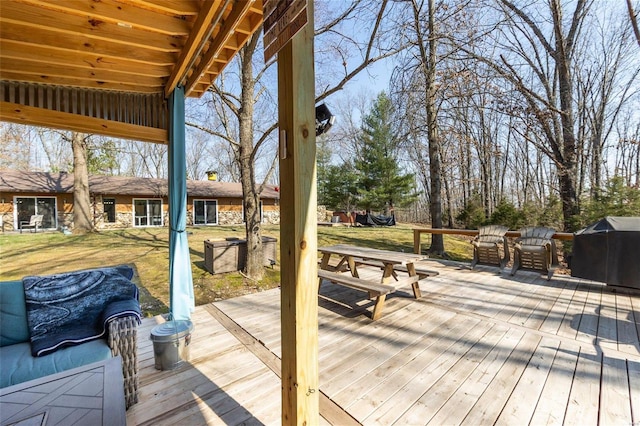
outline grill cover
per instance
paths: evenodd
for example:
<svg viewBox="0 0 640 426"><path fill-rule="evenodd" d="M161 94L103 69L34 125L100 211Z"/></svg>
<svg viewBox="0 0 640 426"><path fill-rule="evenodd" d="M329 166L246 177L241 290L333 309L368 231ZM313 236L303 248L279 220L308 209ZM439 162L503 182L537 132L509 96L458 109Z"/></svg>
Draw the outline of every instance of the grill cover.
<svg viewBox="0 0 640 426"><path fill-rule="evenodd" d="M573 254L571 262L571 276L603 282L612 285L636 288L640 288L640 217L613 217L609 216L575 233L573 247Z"/></svg>

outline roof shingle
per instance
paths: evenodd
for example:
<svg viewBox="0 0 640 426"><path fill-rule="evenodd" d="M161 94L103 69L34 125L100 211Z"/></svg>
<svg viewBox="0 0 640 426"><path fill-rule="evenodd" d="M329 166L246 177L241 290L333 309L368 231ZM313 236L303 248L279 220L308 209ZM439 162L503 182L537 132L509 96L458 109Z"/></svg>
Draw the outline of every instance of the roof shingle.
<svg viewBox="0 0 640 426"><path fill-rule="evenodd" d="M2 170L0 174L0 192L35 193L72 193L74 177L72 173L29 172L10 170ZM94 194L115 195L149 196L158 197L168 195L168 181L164 179L157 179L134 177L91 175L89 179L90 192ZM187 192L189 196L216 198L243 198L241 183L232 182L203 181L187 180ZM266 185L261 195L262 199L279 199L279 193L273 185Z"/></svg>

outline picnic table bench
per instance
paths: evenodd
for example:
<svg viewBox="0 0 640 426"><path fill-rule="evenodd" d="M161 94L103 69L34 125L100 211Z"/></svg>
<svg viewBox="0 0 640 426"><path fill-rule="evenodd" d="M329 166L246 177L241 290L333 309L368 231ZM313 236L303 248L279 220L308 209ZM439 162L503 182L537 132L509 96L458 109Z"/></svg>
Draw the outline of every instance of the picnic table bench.
<svg viewBox="0 0 640 426"><path fill-rule="evenodd" d="M382 269L385 267L384 263L380 261L365 259L355 259L356 265L364 265L376 267ZM431 270L415 267L415 272L418 276L420 280L426 278L433 276L439 275L438 271ZM396 272L403 272L408 273L408 268L404 265L400 264L396 264L392 266L394 271L393 276L396 280L398 280Z"/></svg>
<svg viewBox="0 0 640 426"><path fill-rule="evenodd" d="M372 319L376 320L380 318L387 294L395 292L397 288L411 284L415 298L420 298L419 280L431 274L418 274L414 266L414 262L421 260L422 256L403 253L344 245L331 246L318 248L323 254L318 272L319 286L323 279L333 283L368 292L370 298L377 298L372 314ZM379 282L368 279L363 279L359 277L357 266L364 263L379 267L384 271ZM395 268L403 268L408 273L408 277L398 278ZM337 255L340 259L337 263L332 259L332 255ZM396 279L393 283L390 278Z"/></svg>

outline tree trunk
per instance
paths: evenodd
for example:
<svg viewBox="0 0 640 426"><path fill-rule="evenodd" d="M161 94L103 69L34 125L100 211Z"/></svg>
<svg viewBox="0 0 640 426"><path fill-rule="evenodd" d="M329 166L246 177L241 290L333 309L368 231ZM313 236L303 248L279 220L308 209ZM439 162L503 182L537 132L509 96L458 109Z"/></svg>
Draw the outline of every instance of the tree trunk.
<svg viewBox="0 0 640 426"><path fill-rule="evenodd" d="M561 109L560 118L562 126L562 147L563 151L562 162L559 172L560 195L562 199L564 226L564 231L571 231L575 230L578 222L579 208L576 187L577 170L576 153L576 141L574 131L573 102L573 87L571 71L571 56L573 52L573 30L568 37L564 37L562 30L563 24L561 6L557 1L551 1L554 22L554 28L556 44L556 53L555 62L557 66L560 104ZM584 6L584 2L580 1L577 7L578 11ZM574 25L578 24L574 21Z"/></svg>
<svg viewBox="0 0 640 426"><path fill-rule="evenodd" d="M452 201L452 196L451 191L449 185L450 180L445 172L446 168L442 170L443 174L444 189L445 195L445 202L447 210L448 224L448 228L454 228L455 222Z"/></svg>
<svg viewBox="0 0 640 426"><path fill-rule="evenodd" d="M430 201L431 227L436 228L442 228L443 223L442 216L442 192L440 143L437 126L436 95L436 47L437 41L435 35L435 0L428 0L428 29L429 33L428 44L429 51L426 53L424 38L421 31L418 5L413 1L414 21L422 62L422 68L426 83L425 95L426 111L426 120L428 139L429 167L430 177ZM433 233L429 253L445 255L443 235Z"/></svg>
<svg viewBox="0 0 640 426"><path fill-rule="evenodd" d="M247 253L245 273L250 279L258 281L264 277L263 252L259 203L259 194L257 190L253 162L253 129L254 95L255 82L253 74L252 59L256 44L255 40L251 40L241 51L242 72L241 79L242 84L241 93L241 107L239 113L239 157L241 180L243 192L244 214L247 244ZM254 38L259 37L254 34Z"/></svg>
<svg viewBox="0 0 640 426"><path fill-rule="evenodd" d="M88 177L87 154L87 147L85 135L73 131L71 140L74 162L74 194L73 217L74 222L73 231L74 234L83 234L93 230L93 222L92 217Z"/></svg>

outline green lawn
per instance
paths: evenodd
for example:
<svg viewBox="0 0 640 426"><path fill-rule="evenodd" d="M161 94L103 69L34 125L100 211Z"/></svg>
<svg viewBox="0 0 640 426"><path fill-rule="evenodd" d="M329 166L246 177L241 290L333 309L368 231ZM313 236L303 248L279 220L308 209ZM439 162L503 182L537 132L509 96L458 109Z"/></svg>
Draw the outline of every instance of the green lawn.
<svg viewBox="0 0 640 426"><path fill-rule="evenodd" d="M129 264L137 271L134 280L141 287L141 303L146 316L168 312L168 230L164 228L137 228L123 230L98 232L82 236L66 235L58 232L44 233L4 234L0 236L0 280L19 279L26 275L40 275L58 273L86 268L123 264ZM251 292L260 291L279 286L279 261L274 268L266 268L265 280L258 283L245 279L239 272L213 275L207 272L204 265L204 240L231 237L244 238L244 226L193 227L188 229L196 301L198 305ZM408 252L412 252L413 240L412 226L398 225L394 227L318 227L318 245L342 243ZM465 240L445 236L445 247L452 259L470 261L472 253L471 245ZM263 226L263 235L275 237L280 241L279 226ZM430 237L422 236L428 242Z"/></svg>

